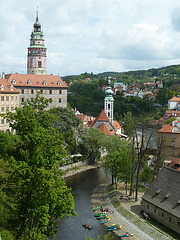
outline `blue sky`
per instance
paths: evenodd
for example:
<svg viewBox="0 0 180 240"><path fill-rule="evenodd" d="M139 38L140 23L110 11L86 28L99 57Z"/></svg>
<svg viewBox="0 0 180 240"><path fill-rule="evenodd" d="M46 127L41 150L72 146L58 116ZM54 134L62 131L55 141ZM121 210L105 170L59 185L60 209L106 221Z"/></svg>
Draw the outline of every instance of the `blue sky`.
<svg viewBox="0 0 180 240"><path fill-rule="evenodd" d="M120 72L124 71L154 68L180 63L180 1L176 0L118 0L71 0L67 1L61 0L41 0L37 1L33 0L29 1L25 0L1 0L0 29L1 29L0 40L0 72L11 73L26 73L27 48L29 44L30 35L35 21L37 6L39 6L39 21L43 27L45 39L45 45L47 48L47 73L62 76L89 72L98 73L108 71L116 71Z"/></svg>

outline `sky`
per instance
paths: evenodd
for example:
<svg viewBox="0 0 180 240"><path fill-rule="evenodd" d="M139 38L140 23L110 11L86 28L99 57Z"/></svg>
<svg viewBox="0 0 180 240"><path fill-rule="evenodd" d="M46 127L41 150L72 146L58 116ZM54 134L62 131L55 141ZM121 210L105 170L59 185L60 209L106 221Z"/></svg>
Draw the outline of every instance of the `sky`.
<svg viewBox="0 0 180 240"><path fill-rule="evenodd" d="M27 49L30 43L30 37L36 17L36 12L38 8L39 20L42 26L47 50L47 73L61 76L76 75L86 72L95 74L109 71L118 72L156 68L180 63L180 0L91 0L18 0L0 0L0 73L27 73Z"/></svg>

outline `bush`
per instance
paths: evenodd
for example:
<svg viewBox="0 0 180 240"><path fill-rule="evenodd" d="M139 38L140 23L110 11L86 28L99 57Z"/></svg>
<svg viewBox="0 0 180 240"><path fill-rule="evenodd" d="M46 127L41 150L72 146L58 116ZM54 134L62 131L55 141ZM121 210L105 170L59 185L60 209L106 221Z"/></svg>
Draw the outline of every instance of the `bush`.
<svg viewBox="0 0 180 240"><path fill-rule="evenodd" d="M0 232L1 240L14 240L15 238L11 233L11 232L5 229L4 229L0 230Z"/></svg>

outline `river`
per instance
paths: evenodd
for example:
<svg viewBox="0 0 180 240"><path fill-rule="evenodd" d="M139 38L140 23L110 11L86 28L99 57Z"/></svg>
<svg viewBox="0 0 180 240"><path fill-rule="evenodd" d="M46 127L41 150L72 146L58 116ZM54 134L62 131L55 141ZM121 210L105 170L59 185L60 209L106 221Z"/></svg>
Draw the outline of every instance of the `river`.
<svg viewBox="0 0 180 240"><path fill-rule="evenodd" d="M82 172L67 178L66 179L67 186L72 188L72 194L74 198L75 204L75 210L78 216L72 216L68 218L59 221L59 228L55 238L52 239L57 240L85 240L85 237L90 238L88 237L97 239L98 234L99 235L103 236L107 233L105 225L100 224L100 220L96 220L92 211L92 208L90 200L92 192L99 184L104 183L110 183L111 179L110 175L107 175L104 168L100 167L102 168L93 169ZM86 223L92 225L94 229L89 230L82 227L82 223ZM119 238L113 233L114 240Z"/></svg>

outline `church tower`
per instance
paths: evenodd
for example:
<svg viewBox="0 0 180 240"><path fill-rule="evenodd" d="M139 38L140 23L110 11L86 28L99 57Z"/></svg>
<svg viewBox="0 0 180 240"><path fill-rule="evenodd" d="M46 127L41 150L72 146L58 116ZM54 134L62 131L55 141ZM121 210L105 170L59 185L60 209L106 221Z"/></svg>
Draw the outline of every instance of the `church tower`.
<svg viewBox="0 0 180 240"><path fill-rule="evenodd" d="M114 104L114 100L112 96L113 92L111 88L111 81L109 78L108 83L107 90L105 91L106 95L105 99L104 100L104 110L111 124L113 124L113 112Z"/></svg>
<svg viewBox="0 0 180 240"><path fill-rule="evenodd" d="M44 45L44 37L43 33L41 29L41 25L38 20L38 12L37 10L36 21L33 26L33 30L31 34L30 42L30 46L28 47L27 66L27 74L44 75L48 74L47 73L46 60L46 50L47 50Z"/></svg>

